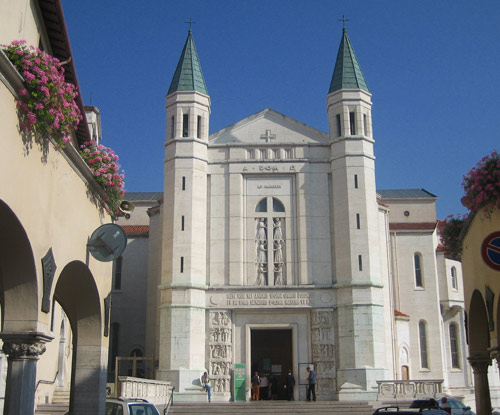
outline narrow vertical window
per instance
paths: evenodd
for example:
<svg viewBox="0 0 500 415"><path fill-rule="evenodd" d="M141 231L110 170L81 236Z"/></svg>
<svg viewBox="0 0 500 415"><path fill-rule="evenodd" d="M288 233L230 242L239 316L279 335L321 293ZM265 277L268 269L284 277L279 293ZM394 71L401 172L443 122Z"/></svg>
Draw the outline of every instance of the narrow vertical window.
<svg viewBox="0 0 500 415"><path fill-rule="evenodd" d="M51 318L51 329L50 329L53 333L54 329L54 325L55 311L54 306L55 308L55 298L52 299Z"/></svg>
<svg viewBox="0 0 500 415"><path fill-rule="evenodd" d="M180 260L180 272L183 273L184 269L184 257L181 257Z"/></svg>
<svg viewBox="0 0 500 415"><path fill-rule="evenodd" d="M360 229L360 214L358 214L360 213L356 214L356 219L357 229Z"/></svg>
<svg viewBox="0 0 500 415"><path fill-rule="evenodd" d="M421 256L419 253L415 253L414 256L414 261L415 281L415 285L418 287L423 287L421 263Z"/></svg>
<svg viewBox="0 0 500 415"><path fill-rule="evenodd" d="M118 351L120 328L120 324L116 322L115 322L111 324L110 331L110 348L111 354L110 352L111 358L111 370L115 370L116 360L117 355L118 357Z"/></svg>
<svg viewBox="0 0 500 415"><path fill-rule="evenodd" d="M363 267L362 259L362 255L358 255L358 261L359 271L362 271Z"/></svg>
<svg viewBox="0 0 500 415"><path fill-rule="evenodd" d="M450 348L451 360L452 368L460 368L459 356L458 339L457 324L453 323L451 323L449 327L450 343Z"/></svg>
<svg viewBox="0 0 500 415"><path fill-rule="evenodd" d="M453 266L451 269L451 284L453 289L456 290L458 289L457 278L457 272L455 267Z"/></svg>
<svg viewBox="0 0 500 415"><path fill-rule="evenodd" d="M420 354L421 368L429 368L428 360L427 345L426 327L426 323L424 321L420 321L419 324L419 334Z"/></svg>
<svg viewBox="0 0 500 415"><path fill-rule="evenodd" d="M189 133L189 114L183 114L183 126L182 124L183 137L188 137Z"/></svg>
<svg viewBox="0 0 500 415"><path fill-rule="evenodd" d="M120 290L121 288L121 281L122 267L122 263L123 257L119 256L115 261L114 280L114 284L113 286L115 290Z"/></svg>
<svg viewBox="0 0 500 415"><path fill-rule="evenodd" d="M184 231L185 219L184 215L182 215L181 222L181 230Z"/></svg>
<svg viewBox="0 0 500 415"><path fill-rule="evenodd" d="M358 176L356 173L354 176L354 186L357 190L358 186Z"/></svg>
<svg viewBox="0 0 500 415"><path fill-rule="evenodd" d="M350 131L350 135L354 135L356 134L355 117L355 112L351 112L349 113Z"/></svg>
<svg viewBox="0 0 500 415"><path fill-rule="evenodd" d="M201 138L201 118L202 118L201 116L197 116L197 138Z"/></svg>
<svg viewBox="0 0 500 415"><path fill-rule="evenodd" d="M186 179L184 175L182 178L182 190L185 191L186 187Z"/></svg>
<svg viewBox="0 0 500 415"><path fill-rule="evenodd" d="M175 136L175 118L173 115L171 118L171 138L174 138Z"/></svg>
<svg viewBox="0 0 500 415"><path fill-rule="evenodd" d="M342 134L341 127L341 118L340 114L336 114L336 121L337 131L337 135L339 138Z"/></svg>
<svg viewBox="0 0 500 415"><path fill-rule="evenodd" d="M368 136L367 121L367 115L365 114L363 114L363 121L364 135L367 136Z"/></svg>

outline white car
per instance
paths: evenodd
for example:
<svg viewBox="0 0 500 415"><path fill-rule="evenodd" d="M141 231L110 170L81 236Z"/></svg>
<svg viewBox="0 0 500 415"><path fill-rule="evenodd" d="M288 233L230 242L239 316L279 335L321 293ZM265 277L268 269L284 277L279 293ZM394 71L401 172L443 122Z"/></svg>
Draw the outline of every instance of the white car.
<svg viewBox="0 0 500 415"><path fill-rule="evenodd" d="M155 405L151 403L144 399L132 399L110 398L106 398L106 415L159 415L159 412Z"/></svg>
<svg viewBox="0 0 500 415"><path fill-rule="evenodd" d="M449 406L451 409L451 414L454 415L474 415L476 414L472 411L471 411L470 407L463 404L460 400L453 398L447 397L447 402ZM437 401L440 407L442 407L442 398L439 398Z"/></svg>

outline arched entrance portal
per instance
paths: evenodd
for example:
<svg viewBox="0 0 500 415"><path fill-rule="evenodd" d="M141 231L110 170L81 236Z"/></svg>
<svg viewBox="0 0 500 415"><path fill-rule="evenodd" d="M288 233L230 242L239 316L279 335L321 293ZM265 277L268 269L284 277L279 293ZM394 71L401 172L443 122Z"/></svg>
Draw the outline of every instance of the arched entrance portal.
<svg viewBox="0 0 500 415"><path fill-rule="evenodd" d="M261 377L274 378L278 386L278 399L287 399L286 389L284 388L286 377L288 370L293 368L293 355L292 351L293 347L292 329L251 329L251 372L252 376L257 371ZM269 390L264 387L261 390L260 399L269 399L270 395Z"/></svg>
<svg viewBox="0 0 500 415"><path fill-rule="evenodd" d="M104 413L105 400L107 349L102 343L102 335L103 331L101 302L94 278L86 265L79 261L72 261L63 269L57 283L54 296L60 304L68 317L73 334L73 354L71 378L70 405L70 414L75 415L93 413Z"/></svg>

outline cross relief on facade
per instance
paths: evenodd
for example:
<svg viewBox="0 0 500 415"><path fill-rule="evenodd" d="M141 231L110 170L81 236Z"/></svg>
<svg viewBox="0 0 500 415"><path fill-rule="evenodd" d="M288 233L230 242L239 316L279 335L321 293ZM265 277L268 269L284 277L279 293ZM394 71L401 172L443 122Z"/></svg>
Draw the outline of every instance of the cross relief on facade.
<svg viewBox="0 0 500 415"><path fill-rule="evenodd" d="M276 139L276 134L271 134L271 130L270 129L266 129L265 134L262 134L259 138L264 140L268 143L272 140Z"/></svg>

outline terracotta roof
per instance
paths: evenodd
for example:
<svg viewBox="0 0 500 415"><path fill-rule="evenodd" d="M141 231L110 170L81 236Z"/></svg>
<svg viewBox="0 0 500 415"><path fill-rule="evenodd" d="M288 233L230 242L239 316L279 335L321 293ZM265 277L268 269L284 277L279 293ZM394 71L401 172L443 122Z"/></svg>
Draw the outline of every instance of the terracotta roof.
<svg viewBox="0 0 500 415"><path fill-rule="evenodd" d="M436 222L429 222L425 223L390 223L388 228L392 231L432 231L434 230L436 226Z"/></svg>
<svg viewBox="0 0 500 415"><path fill-rule="evenodd" d="M134 236L148 236L149 234L149 226L139 225L125 225L121 227L125 230L126 235L131 237Z"/></svg>
<svg viewBox="0 0 500 415"><path fill-rule="evenodd" d="M398 310L394 310L394 316L397 317L404 317L409 318L410 316Z"/></svg>

